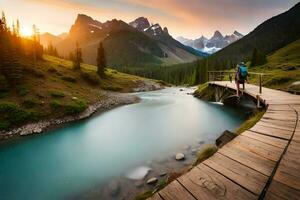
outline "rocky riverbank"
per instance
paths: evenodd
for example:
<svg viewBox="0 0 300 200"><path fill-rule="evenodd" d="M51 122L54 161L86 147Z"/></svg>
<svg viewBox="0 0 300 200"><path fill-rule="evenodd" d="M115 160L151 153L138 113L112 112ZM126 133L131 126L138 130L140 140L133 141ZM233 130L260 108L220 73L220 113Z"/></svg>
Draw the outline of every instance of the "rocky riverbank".
<svg viewBox="0 0 300 200"><path fill-rule="evenodd" d="M94 113L107 111L116 107L120 106L139 102L139 98L131 94L127 93L119 93L115 92L103 91L101 97L99 97L99 101L91 105L89 105L87 109L78 115L68 116L62 118L56 119L43 120L36 122L31 123L6 131L0 131L0 141L29 135L38 134L57 128L62 125L66 123L73 122L87 118L93 115ZM137 85L139 86L135 88L134 87L133 92L151 91L165 88L158 83L146 80Z"/></svg>

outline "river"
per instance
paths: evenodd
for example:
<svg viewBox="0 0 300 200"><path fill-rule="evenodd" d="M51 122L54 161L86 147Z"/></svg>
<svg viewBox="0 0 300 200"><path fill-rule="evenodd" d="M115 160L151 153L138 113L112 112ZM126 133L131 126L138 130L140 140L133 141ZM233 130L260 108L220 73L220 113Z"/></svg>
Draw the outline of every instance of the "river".
<svg viewBox="0 0 300 200"><path fill-rule="evenodd" d="M136 182L127 178L131 171L141 166L152 169L152 177L162 172L179 169L191 163L194 158L191 154L193 150L201 148L206 143L212 143L225 130L233 130L245 120L245 113L251 109L247 107L242 107L235 109L216 103L210 103L199 100L188 94L192 89L185 88L183 92L176 88L169 88L163 90L135 94L141 98L140 103L119 107L104 113L98 114L88 119L67 125L65 127L36 136L32 136L9 142L0 145L0 199L63 199L100 197L107 194L107 189L100 189L104 185L111 185L111 180L120 180L128 186L113 186L117 193L128 190L130 183L134 186ZM183 162L174 161L174 155L178 152L185 152L187 159ZM142 184L139 188L148 187ZM117 195L116 199L121 198Z"/></svg>

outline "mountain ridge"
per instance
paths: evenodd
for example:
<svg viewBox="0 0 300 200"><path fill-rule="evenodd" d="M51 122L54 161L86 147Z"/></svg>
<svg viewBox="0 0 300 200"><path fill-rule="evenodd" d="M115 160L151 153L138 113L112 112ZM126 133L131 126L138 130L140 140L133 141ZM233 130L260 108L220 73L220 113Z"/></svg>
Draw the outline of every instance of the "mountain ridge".
<svg viewBox="0 0 300 200"><path fill-rule="evenodd" d="M243 35L235 30L231 35L227 35L223 36L221 32L217 30L216 30L211 38L209 39L203 36L203 35L199 38L195 39L191 39L185 38L181 36L176 38L177 40L183 44L191 47L200 51L202 51L211 54L216 52L227 46L232 43L242 38L244 36Z"/></svg>
<svg viewBox="0 0 300 200"><path fill-rule="evenodd" d="M159 24L150 24L147 18L141 17L130 23L115 19L104 22L100 22L87 15L79 14L71 28L68 36L56 45L59 54L66 56L75 49L76 42L78 43L82 49L84 61L91 64L96 64L96 53L99 42L103 42L103 46L107 52L107 57L108 65L115 68L120 69L124 67L147 67L154 66L169 65L188 62L192 62L202 56L207 56L204 54L180 43L170 35L166 27L162 28Z"/></svg>

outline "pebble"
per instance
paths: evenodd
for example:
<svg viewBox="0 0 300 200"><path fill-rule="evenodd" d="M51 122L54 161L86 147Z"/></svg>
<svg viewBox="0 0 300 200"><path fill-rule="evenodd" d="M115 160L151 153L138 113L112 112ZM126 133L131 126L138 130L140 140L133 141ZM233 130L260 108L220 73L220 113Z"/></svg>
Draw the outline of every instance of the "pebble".
<svg viewBox="0 0 300 200"><path fill-rule="evenodd" d="M159 180L155 177L152 177L154 178L151 178L147 180L147 184L152 185L150 184L154 184Z"/></svg>
<svg viewBox="0 0 300 200"><path fill-rule="evenodd" d="M160 177L166 176L168 174L166 172L162 172L161 174L160 172Z"/></svg>
<svg viewBox="0 0 300 200"><path fill-rule="evenodd" d="M177 153L175 157L175 159L179 161L185 159L185 155L182 153Z"/></svg>

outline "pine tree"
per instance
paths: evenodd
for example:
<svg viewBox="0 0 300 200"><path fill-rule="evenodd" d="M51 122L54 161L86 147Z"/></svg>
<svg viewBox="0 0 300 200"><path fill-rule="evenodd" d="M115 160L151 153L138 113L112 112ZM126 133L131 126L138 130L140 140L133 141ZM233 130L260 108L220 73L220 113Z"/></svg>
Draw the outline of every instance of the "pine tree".
<svg viewBox="0 0 300 200"><path fill-rule="evenodd" d="M256 66L264 64L267 62L266 57L265 55L260 52L257 48L254 48L253 51L251 61L251 66Z"/></svg>
<svg viewBox="0 0 300 200"><path fill-rule="evenodd" d="M105 75L106 61L105 52L101 41L98 48L97 57L97 64L98 70L97 72L100 77L103 77Z"/></svg>
<svg viewBox="0 0 300 200"><path fill-rule="evenodd" d="M19 38L20 36L20 24L19 20L17 20L16 25L16 34Z"/></svg>
<svg viewBox="0 0 300 200"><path fill-rule="evenodd" d="M7 23L5 14L2 10L2 19L1 17L2 24L4 31L8 31Z"/></svg>
<svg viewBox="0 0 300 200"><path fill-rule="evenodd" d="M82 58L82 53L81 48L80 48L78 43L76 43L76 48L74 53L73 64L73 68L76 70L80 70L81 66L81 62L83 61Z"/></svg>

